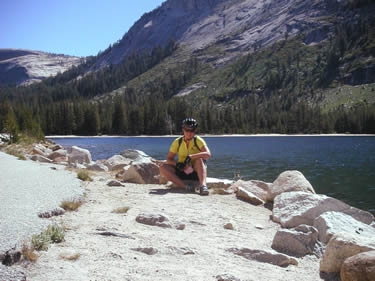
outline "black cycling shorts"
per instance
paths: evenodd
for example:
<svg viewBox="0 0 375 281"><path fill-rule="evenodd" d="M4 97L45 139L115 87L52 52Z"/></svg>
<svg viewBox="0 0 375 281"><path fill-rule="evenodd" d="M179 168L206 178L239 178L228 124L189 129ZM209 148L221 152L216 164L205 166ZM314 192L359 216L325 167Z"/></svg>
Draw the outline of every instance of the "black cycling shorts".
<svg viewBox="0 0 375 281"><path fill-rule="evenodd" d="M199 181L199 179L197 173L195 171L190 174L187 174L180 170L176 169L176 174L180 179L184 180L188 180Z"/></svg>

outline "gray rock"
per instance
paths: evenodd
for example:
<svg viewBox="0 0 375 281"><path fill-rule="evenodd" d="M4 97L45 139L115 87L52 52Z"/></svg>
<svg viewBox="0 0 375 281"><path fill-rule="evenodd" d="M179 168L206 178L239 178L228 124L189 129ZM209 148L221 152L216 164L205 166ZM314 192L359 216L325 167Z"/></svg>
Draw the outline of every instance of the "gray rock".
<svg viewBox="0 0 375 281"><path fill-rule="evenodd" d="M61 149L54 151L48 155L48 158L52 160L54 162L58 162L56 163L62 162L66 162L68 158L67 157L67 151L64 149Z"/></svg>
<svg viewBox="0 0 375 281"><path fill-rule="evenodd" d="M68 155L68 162L70 165L85 164L90 164L92 161L92 159L90 151L86 149L81 148L76 146L72 146L70 153Z"/></svg>
<svg viewBox="0 0 375 281"><path fill-rule="evenodd" d="M123 168L123 171L117 174L116 177L121 179L122 181L140 184L159 184L159 179L160 175L159 166L152 162L147 161L145 162L135 162Z"/></svg>
<svg viewBox="0 0 375 281"><path fill-rule="evenodd" d="M324 243L328 243L329 239L335 234L344 232L349 233L353 235L358 235L370 237L375 237L375 229L369 225L361 222L348 215L344 213L338 212L325 212L315 219L314 223L314 227L318 228L319 234L319 240Z"/></svg>
<svg viewBox="0 0 375 281"><path fill-rule="evenodd" d="M326 211L336 211L345 213L353 217L358 220L368 224L372 222L374 218L371 213L352 207L337 199L323 195L319 195L305 192L287 192L279 195L275 198L272 217L273 221L280 223L284 227L288 228L295 227L301 224L313 225L316 218Z"/></svg>
<svg viewBox="0 0 375 281"><path fill-rule="evenodd" d="M144 253L148 255L155 255L158 251L158 250L152 247L147 247L145 248L139 247L137 248L132 248L132 250Z"/></svg>
<svg viewBox="0 0 375 281"><path fill-rule="evenodd" d="M107 182L107 186L123 186L125 185L120 182L121 181L116 180L111 180Z"/></svg>
<svg viewBox="0 0 375 281"><path fill-rule="evenodd" d="M123 168L128 165L133 161L120 155L115 155L104 161L104 163L108 168L110 171L114 171L123 169Z"/></svg>
<svg viewBox="0 0 375 281"><path fill-rule="evenodd" d="M314 253L315 245L318 240L318 233L317 229L311 226L301 225L293 229L282 229L278 230L274 237L272 244L272 248L277 251L283 253L294 256L299 257Z"/></svg>
<svg viewBox="0 0 375 281"><path fill-rule="evenodd" d="M282 267L286 267L290 265L298 265L298 264L297 260L293 258L283 254L270 252L261 250L254 250L246 248L229 248L228 251L240 256L245 257L246 259L259 261L260 262L268 263Z"/></svg>
<svg viewBox="0 0 375 281"><path fill-rule="evenodd" d="M43 163L50 163L54 162L50 159L42 155L36 154L37 155L33 155L29 158L33 161L37 161Z"/></svg>
<svg viewBox="0 0 375 281"><path fill-rule="evenodd" d="M144 214L140 214L136 217L136 221L140 223L153 226L157 226L166 228L170 228L172 227L167 217L161 214L146 214L142 213Z"/></svg>
<svg viewBox="0 0 375 281"><path fill-rule="evenodd" d="M87 169L92 171L107 172L108 172L109 169L104 163L97 162L87 165Z"/></svg>
<svg viewBox="0 0 375 281"><path fill-rule="evenodd" d="M262 199L258 197L253 193L251 191L247 190L241 186L239 186L238 189L237 194L237 198L241 199L254 205L261 205L265 203Z"/></svg>
<svg viewBox="0 0 375 281"><path fill-rule="evenodd" d="M268 200L268 196L270 184L261 181L253 180L247 181L239 180L232 184L230 188L237 191L237 197L241 198L242 199L247 200L247 194L251 194L251 197L259 198L257 200L261 200L263 203L259 203L262 204L267 201Z"/></svg>
<svg viewBox="0 0 375 281"><path fill-rule="evenodd" d="M310 183L304 176L301 172L294 170L290 171L286 171L280 174L276 180L270 185L269 191L269 195L268 200L273 201L276 196L280 194L285 192L300 191L309 192L315 194L315 190Z"/></svg>

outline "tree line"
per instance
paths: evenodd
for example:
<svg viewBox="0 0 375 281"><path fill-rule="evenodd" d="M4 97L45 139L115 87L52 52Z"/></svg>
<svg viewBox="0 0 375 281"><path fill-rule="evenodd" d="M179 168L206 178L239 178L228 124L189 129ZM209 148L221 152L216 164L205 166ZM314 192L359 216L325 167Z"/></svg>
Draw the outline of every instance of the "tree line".
<svg viewBox="0 0 375 281"><path fill-rule="evenodd" d="M98 135L102 134L119 135L159 135L180 133L180 123L187 115L198 119L200 132L214 134L244 134L267 133L298 134L337 133L375 133L375 105L364 100L350 107L342 106L323 111L321 105L323 89L336 83L340 77L340 67L343 63L341 58L346 57L345 65L350 65L349 61L357 51L374 55L374 36L373 31L374 23L366 24L360 19L356 25L352 23L336 27L336 35L324 45L309 48L302 43L302 37L281 41L268 48L248 55L222 69L213 72L208 66L193 56L173 66L163 62L174 54L179 47L172 40L166 47L158 47L149 52L139 52L130 56L123 62L83 76L84 71L93 66L98 58L94 57L87 58L85 63L57 76L27 87L0 87L0 132L8 132L15 140L19 132L39 137L46 135ZM204 80L203 72L208 78L204 81L206 86L186 96L175 97L178 92L195 81ZM159 65L158 77L148 78L144 74Z"/></svg>

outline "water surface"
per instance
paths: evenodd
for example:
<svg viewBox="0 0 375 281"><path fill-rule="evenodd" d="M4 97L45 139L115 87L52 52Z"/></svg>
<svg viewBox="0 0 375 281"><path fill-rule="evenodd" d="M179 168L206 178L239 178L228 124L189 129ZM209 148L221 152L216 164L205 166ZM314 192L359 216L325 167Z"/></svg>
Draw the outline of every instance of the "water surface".
<svg viewBox="0 0 375 281"><path fill-rule="evenodd" d="M298 170L303 173L313 186L316 192L337 198L359 208L375 213L375 136L228 136L224 137L210 136L204 136L206 141L212 153L212 157L208 162L208 171L209 177L232 179L238 176L245 180L256 179L272 183L282 171L289 170ZM171 142L176 137L90 137L86 138L49 138L67 148L73 145L88 149L91 153L94 160L106 159L126 149L138 149L157 159L165 159Z"/></svg>

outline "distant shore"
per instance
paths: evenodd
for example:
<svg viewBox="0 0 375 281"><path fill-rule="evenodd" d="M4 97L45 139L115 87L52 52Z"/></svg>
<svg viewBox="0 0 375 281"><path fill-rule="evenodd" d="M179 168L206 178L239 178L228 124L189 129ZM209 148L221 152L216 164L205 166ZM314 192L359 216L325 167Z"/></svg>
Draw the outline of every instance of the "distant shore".
<svg viewBox="0 0 375 281"><path fill-rule="evenodd" d="M224 134L220 135L210 134L200 134L198 135L205 137L320 137L325 136L332 137L359 137L364 136L371 137L375 137L375 134ZM88 136L74 135L57 135L45 136L45 138L50 139L50 138L54 139L59 138L145 138L145 137L149 138L156 137L154 138L167 137L177 137L181 135L177 134L175 135L137 135L133 136L113 135L100 135L92 136L86 135Z"/></svg>

